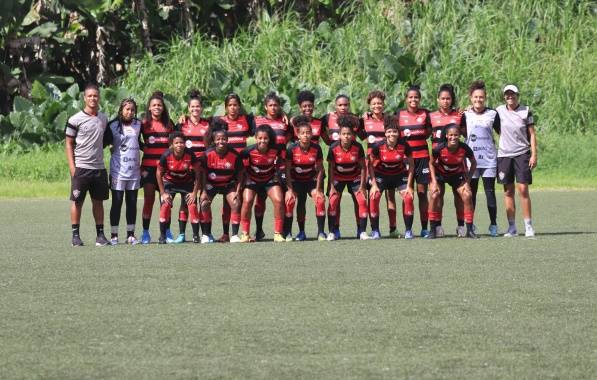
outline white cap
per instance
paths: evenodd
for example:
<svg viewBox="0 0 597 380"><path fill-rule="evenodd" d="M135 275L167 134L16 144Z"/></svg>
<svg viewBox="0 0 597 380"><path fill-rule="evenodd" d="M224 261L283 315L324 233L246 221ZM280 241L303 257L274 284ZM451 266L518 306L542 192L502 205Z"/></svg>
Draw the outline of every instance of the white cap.
<svg viewBox="0 0 597 380"><path fill-rule="evenodd" d="M511 91L517 94L519 94L519 92L518 88L514 85L510 84L511 85L506 85L503 90L503 94L504 93L508 91Z"/></svg>

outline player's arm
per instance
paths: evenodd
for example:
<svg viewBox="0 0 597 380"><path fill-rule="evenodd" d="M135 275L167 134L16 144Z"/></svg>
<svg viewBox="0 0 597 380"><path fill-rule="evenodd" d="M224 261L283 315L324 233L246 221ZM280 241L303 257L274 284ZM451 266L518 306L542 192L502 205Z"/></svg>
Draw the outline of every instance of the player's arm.
<svg viewBox="0 0 597 380"><path fill-rule="evenodd" d="M429 164L430 182L430 192L433 193L438 193L440 190L438 185L434 163L435 163L439 156L439 151L434 149L432 152L432 158ZM414 166L414 165L409 167L410 172L410 168Z"/></svg>
<svg viewBox="0 0 597 380"><path fill-rule="evenodd" d="M286 184L289 191L294 192L293 190L293 186L291 173L292 171L293 161L292 157L293 157L291 148L286 149L286 163L285 167L286 175Z"/></svg>
<svg viewBox="0 0 597 380"><path fill-rule="evenodd" d="M202 184L205 179L205 171L201 170L201 165L198 159L197 161L192 162L193 170L195 176L194 181L193 192L187 196L186 200L188 205L193 204L197 198L197 194L200 194L202 190Z"/></svg>
<svg viewBox="0 0 597 380"><path fill-rule="evenodd" d="M333 193L337 192L336 191L335 187L331 184L333 184L335 180L334 181L335 162L333 161L328 161L328 173L329 177L328 182L328 190L330 197Z"/></svg>
<svg viewBox="0 0 597 380"><path fill-rule="evenodd" d="M71 177L73 177L75 172L74 148L75 146L75 139L74 137L66 136L65 145L65 152L67 157L70 174Z"/></svg>
<svg viewBox="0 0 597 380"><path fill-rule="evenodd" d="M415 166L413 157L409 156L407 159L408 165L408 173L407 188L407 192L409 192L411 196L414 196L414 168Z"/></svg>
<svg viewBox="0 0 597 380"><path fill-rule="evenodd" d="M323 190L323 180L324 176L323 159L323 154L320 147L318 149L318 155L317 155L315 168L317 173L316 180L316 187L318 192L322 192Z"/></svg>
<svg viewBox="0 0 597 380"><path fill-rule="evenodd" d="M367 162L368 168L368 172L371 185L370 193L374 193L379 192L379 189L375 178L374 167L374 161L379 159L377 151L377 147L374 147L369 154L369 158Z"/></svg>
<svg viewBox="0 0 597 380"><path fill-rule="evenodd" d="M477 164L474 153L470 147L469 148L467 144L466 147L466 156L468 159L470 163L470 167L467 173L465 171L467 183L470 183L470 179L471 179L476 170Z"/></svg>
<svg viewBox="0 0 597 380"><path fill-rule="evenodd" d="M164 182L163 181L163 177L166 166L166 160L164 156L162 156L156 170L156 180L160 194L160 199L164 202L172 203L171 195L165 192Z"/></svg>
<svg viewBox="0 0 597 380"><path fill-rule="evenodd" d="M527 117L527 124L528 122L527 128L529 136L530 147L531 151L531 156L529 162L529 167L533 170L537 165L537 149L536 132L533 115L529 109L529 113Z"/></svg>

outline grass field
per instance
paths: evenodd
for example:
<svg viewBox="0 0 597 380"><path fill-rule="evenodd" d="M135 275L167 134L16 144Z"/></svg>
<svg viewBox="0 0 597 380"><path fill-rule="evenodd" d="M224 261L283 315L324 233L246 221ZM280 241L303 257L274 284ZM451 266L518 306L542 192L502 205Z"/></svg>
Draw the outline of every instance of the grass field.
<svg viewBox="0 0 597 380"><path fill-rule="evenodd" d="M562 378L589 379L597 377L597 236L594 219L597 202L596 192L550 192L533 193L537 240L482 237L478 242L448 238L435 241L384 240L361 242L350 238L339 242L269 243L238 245L125 246L69 248L68 202L56 200L0 200L0 236L4 242L0 260L0 379L13 378L355 378ZM82 236L90 246L94 236L89 207L85 206ZM354 234L349 203L344 203L343 235ZM445 224L448 232L454 232L453 211L447 207ZM487 228L487 215L481 211L476 222L482 232Z"/></svg>

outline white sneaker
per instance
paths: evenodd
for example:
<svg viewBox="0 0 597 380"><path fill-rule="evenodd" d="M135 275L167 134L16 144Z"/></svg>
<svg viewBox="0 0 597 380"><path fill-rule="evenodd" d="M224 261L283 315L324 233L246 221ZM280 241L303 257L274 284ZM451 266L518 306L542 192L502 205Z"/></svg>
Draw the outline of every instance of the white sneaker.
<svg viewBox="0 0 597 380"><path fill-rule="evenodd" d="M514 230L509 230L502 236L507 237L514 237L518 236L518 234L516 229L512 229Z"/></svg>
<svg viewBox="0 0 597 380"><path fill-rule="evenodd" d="M206 244L211 243L213 242L213 238L212 240L209 235L205 234L204 233L201 237L201 244Z"/></svg>
<svg viewBox="0 0 597 380"><path fill-rule="evenodd" d="M287 234L285 238L286 242L292 242L294 239L292 235L293 234Z"/></svg>
<svg viewBox="0 0 597 380"><path fill-rule="evenodd" d="M525 237L535 237L535 232L533 227L531 226L533 225L527 225L525 229Z"/></svg>
<svg viewBox="0 0 597 380"><path fill-rule="evenodd" d="M239 236L237 235L233 235L231 236L230 237L230 243L240 243L241 241Z"/></svg>
<svg viewBox="0 0 597 380"><path fill-rule="evenodd" d="M116 237L112 237L110 240L110 245L117 245L119 242L117 235Z"/></svg>
<svg viewBox="0 0 597 380"><path fill-rule="evenodd" d="M130 236L128 237L127 238L127 244L131 245L135 245L140 243L135 236Z"/></svg>
<svg viewBox="0 0 597 380"><path fill-rule="evenodd" d="M361 240L369 240L370 238L365 231L364 231L360 233L359 238Z"/></svg>
<svg viewBox="0 0 597 380"><path fill-rule="evenodd" d="M439 238L441 238L445 236L445 232L442 226L440 225L435 228L436 237Z"/></svg>
<svg viewBox="0 0 597 380"><path fill-rule="evenodd" d="M464 238L466 235L466 227L464 226L458 226L456 230L456 233L457 237L462 238Z"/></svg>
<svg viewBox="0 0 597 380"><path fill-rule="evenodd" d="M336 239L336 237L334 233L333 232L329 232L331 233L328 233L327 237L327 241L335 241Z"/></svg>

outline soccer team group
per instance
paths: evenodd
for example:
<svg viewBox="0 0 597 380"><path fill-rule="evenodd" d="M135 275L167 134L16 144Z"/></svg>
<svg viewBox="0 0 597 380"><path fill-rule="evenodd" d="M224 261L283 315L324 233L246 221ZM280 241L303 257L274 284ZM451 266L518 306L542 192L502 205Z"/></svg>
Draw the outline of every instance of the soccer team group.
<svg viewBox="0 0 597 380"><path fill-rule="evenodd" d="M110 122L99 109L99 89L91 84L85 88L83 110L69 118L66 128L66 150L71 176L71 204L72 246L84 245L79 232L81 212L86 193L90 194L97 233L96 246L119 244L120 213L125 202L127 244L151 243L150 223L157 190L159 194L159 243L184 243L187 221L191 223L193 243L212 243L212 202L217 195L223 196L221 242L248 242L264 240L263 221L268 197L272 204L274 242L306 240L306 199L311 198L315 207L318 240L334 241L340 238L340 203L345 190L353 200L358 239L364 240L381 238L379 219L382 193L386 200L390 237L398 238L396 193L400 196L405 239L413 239L414 197L418 197L418 212L421 224L420 237L431 239L444 236L442 213L446 183L454 194L458 237L477 238L477 230L473 222L478 184L483 183L489 217L489 235L498 236L495 182L503 183L505 209L509 225L504 236L517 236L515 194L518 190L524 220L525 236L534 237L529 190L537 157L534 121L530 108L519 103L519 89L512 84L503 88L504 104L493 109L486 106L486 89L483 81L474 81L468 89L470 104L463 109L456 108L454 87L448 84L442 85L437 92L437 110L432 112L420 107L421 93L418 87L410 87L405 94L405 108L391 114L384 109L385 93L372 90L366 99L370 110L361 116L352 114L348 95L337 95L334 110L321 118L314 117L315 95L308 90L297 93L298 115L291 117L282 111L280 98L274 93L265 95L263 116L247 115L237 94L225 96L225 116L202 117L202 96L194 90L188 97L188 113L172 122L161 92L155 92L148 101L143 120L137 119L137 103L131 98L122 100L116 118ZM138 191L143 186L142 239L135 237ZM111 240L105 238L103 203L112 193L110 216ZM176 194L181 198L178 213L179 233L176 239L171 232L171 216ZM111 153L109 176L104 164L104 148L109 146ZM299 231L293 238L292 231L295 208ZM256 226L253 236L250 229L253 210ZM322 143L329 146L326 158L321 150ZM247 147L247 141L252 135L256 143ZM371 234L367 233L367 222L371 224ZM494 133L500 137L496 148Z"/></svg>

